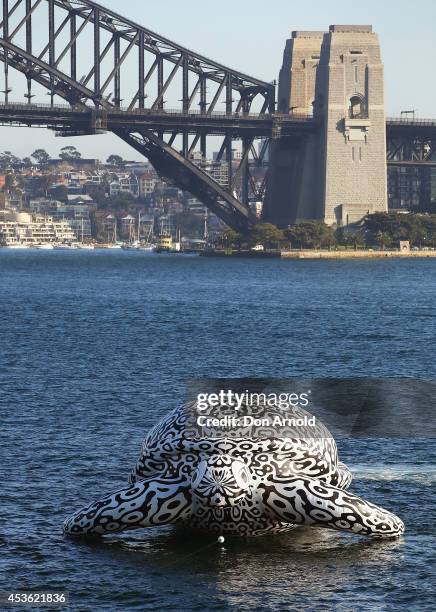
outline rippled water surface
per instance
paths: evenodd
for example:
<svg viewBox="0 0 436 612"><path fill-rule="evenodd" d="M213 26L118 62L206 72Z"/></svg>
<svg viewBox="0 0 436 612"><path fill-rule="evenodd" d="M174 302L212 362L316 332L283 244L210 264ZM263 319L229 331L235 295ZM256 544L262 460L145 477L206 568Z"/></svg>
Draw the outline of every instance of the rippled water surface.
<svg viewBox="0 0 436 612"><path fill-rule="evenodd" d="M153 256L140 253L0 252L0 395L2 424L0 444L2 493L1 532L2 589L68 590L71 610L280 610L313 609L357 610L434 609L434 572L432 564L434 527L435 445L430 439L340 440L341 457L356 473L352 491L396 512L406 521L407 533L401 540L382 543L327 531L299 529L286 535L248 540L228 540L223 548L212 538L196 536L164 527L92 542L75 542L62 537L61 521L74 510L122 484L136 459L147 428L184 398L184 380L191 377L435 377L436 260L340 261L218 260L179 256Z"/></svg>

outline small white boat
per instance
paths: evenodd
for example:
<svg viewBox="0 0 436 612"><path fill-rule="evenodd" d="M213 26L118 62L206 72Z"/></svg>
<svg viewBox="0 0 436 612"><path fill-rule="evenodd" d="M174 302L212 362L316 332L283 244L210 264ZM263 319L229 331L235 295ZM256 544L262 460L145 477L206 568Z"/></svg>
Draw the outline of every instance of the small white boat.
<svg viewBox="0 0 436 612"><path fill-rule="evenodd" d="M105 248L110 249L122 249L122 245L118 244L110 244L105 247Z"/></svg>
<svg viewBox="0 0 436 612"><path fill-rule="evenodd" d="M88 244L78 243L75 248L82 250L94 250L95 248L96 247L92 244Z"/></svg>
<svg viewBox="0 0 436 612"><path fill-rule="evenodd" d="M154 252L155 248L156 248L155 245L143 245L136 248L140 251L150 252Z"/></svg>
<svg viewBox="0 0 436 612"><path fill-rule="evenodd" d="M5 246L5 248L18 250L27 249L29 248L29 245L23 244L9 244Z"/></svg>
<svg viewBox="0 0 436 612"><path fill-rule="evenodd" d="M49 243L45 244L40 244L36 245L36 248L42 250L52 250L54 249L54 245Z"/></svg>
<svg viewBox="0 0 436 612"><path fill-rule="evenodd" d="M140 245L138 241L130 241L132 242L124 243L121 247L125 250L138 250L138 248Z"/></svg>
<svg viewBox="0 0 436 612"><path fill-rule="evenodd" d="M77 246L74 244L59 244L53 247L56 250L73 250L77 249Z"/></svg>

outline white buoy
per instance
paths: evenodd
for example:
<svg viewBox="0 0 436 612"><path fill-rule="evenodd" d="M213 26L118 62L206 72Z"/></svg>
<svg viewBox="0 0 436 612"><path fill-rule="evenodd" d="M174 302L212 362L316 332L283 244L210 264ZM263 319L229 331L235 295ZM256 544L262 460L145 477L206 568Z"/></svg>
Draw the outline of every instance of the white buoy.
<svg viewBox="0 0 436 612"><path fill-rule="evenodd" d="M219 536L218 539L218 543L220 544L224 544L225 542L225 538L223 536Z"/></svg>

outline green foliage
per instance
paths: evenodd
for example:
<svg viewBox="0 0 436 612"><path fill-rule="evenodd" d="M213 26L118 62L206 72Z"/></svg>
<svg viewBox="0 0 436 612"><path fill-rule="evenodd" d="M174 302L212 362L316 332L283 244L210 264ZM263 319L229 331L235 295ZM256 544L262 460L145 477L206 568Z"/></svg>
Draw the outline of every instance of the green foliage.
<svg viewBox="0 0 436 612"><path fill-rule="evenodd" d="M183 213L178 213L175 217L176 225L177 229L181 231L182 236L186 235L192 237L199 238L203 238L204 234L204 220L203 218L188 212Z"/></svg>
<svg viewBox="0 0 436 612"><path fill-rule="evenodd" d="M81 158L82 157L80 152L73 146L66 146L61 149L61 154L60 152L59 157L61 160L68 161L73 161Z"/></svg>
<svg viewBox="0 0 436 612"><path fill-rule="evenodd" d="M423 247L423 246L436 247L436 215L432 214L418 214L411 213L407 214L395 213L375 213L366 217L363 227L367 243L379 245L382 249L389 247L398 247L399 240L409 240L412 246Z"/></svg>
<svg viewBox="0 0 436 612"><path fill-rule="evenodd" d="M59 185L49 190L51 191L50 192L50 196L57 200L61 202L67 202L68 200L68 190L66 186L64 185Z"/></svg>
<svg viewBox="0 0 436 612"><path fill-rule="evenodd" d="M315 220L307 220L299 223L285 230L285 235L291 244L291 248L310 248L314 249L323 248L330 248L336 245L337 242L334 230L321 221Z"/></svg>
<svg viewBox="0 0 436 612"><path fill-rule="evenodd" d="M47 165L47 164L50 159L50 155L43 149L37 149L32 153L31 157L35 160L37 164L43 167Z"/></svg>
<svg viewBox="0 0 436 612"><path fill-rule="evenodd" d="M259 223L253 228L249 234L241 234L229 228L226 229L217 240L217 244L224 248L233 248L238 250L254 248L253 247L261 244L266 249L280 249L284 236L283 232L274 225L269 223Z"/></svg>
<svg viewBox="0 0 436 612"><path fill-rule="evenodd" d="M15 185L15 178L13 174L9 173L5 175L5 186L4 188L6 192L11 192L13 189Z"/></svg>
<svg viewBox="0 0 436 612"><path fill-rule="evenodd" d="M138 204L138 199L128 193L119 193L118 195L106 197L104 189L97 188L95 189L90 189L89 194L98 205L98 208L106 210L119 211L125 211L132 207L136 208Z"/></svg>
<svg viewBox="0 0 436 612"><path fill-rule="evenodd" d="M18 170L22 164L21 160L9 151L6 151L0 154L0 170L3 171Z"/></svg>
<svg viewBox="0 0 436 612"><path fill-rule="evenodd" d="M48 197L48 190L49 186L53 183L55 177L50 174L41 175L32 177L28 182L28 186L34 197Z"/></svg>
<svg viewBox="0 0 436 612"><path fill-rule="evenodd" d="M258 245L262 245L266 249L280 249L281 245L284 240L284 232L271 223L258 223L252 230L248 238L248 242L251 247Z"/></svg>
<svg viewBox="0 0 436 612"><path fill-rule="evenodd" d="M347 232L344 228L340 228L335 232L337 244L343 247L349 248L353 248L356 250L360 248L364 248L365 244L364 236L359 232Z"/></svg>
<svg viewBox="0 0 436 612"><path fill-rule="evenodd" d="M97 204L99 208L107 208L107 199L106 194L109 187L99 186L97 187L93 187L87 190L89 195Z"/></svg>
<svg viewBox="0 0 436 612"><path fill-rule="evenodd" d="M115 167L123 167L126 163L121 156L115 154L111 154L107 159L107 164L111 165Z"/></svg>
<svg viewBox="0 0 436 612"><path fill-rule="evenodd" d="M226 228L223 232L219 237L217 241L217 244L227 249L230 248L237 248L239 251L242 247L242 245L246 239L243 235L237 232L230 228Z"/></svg>

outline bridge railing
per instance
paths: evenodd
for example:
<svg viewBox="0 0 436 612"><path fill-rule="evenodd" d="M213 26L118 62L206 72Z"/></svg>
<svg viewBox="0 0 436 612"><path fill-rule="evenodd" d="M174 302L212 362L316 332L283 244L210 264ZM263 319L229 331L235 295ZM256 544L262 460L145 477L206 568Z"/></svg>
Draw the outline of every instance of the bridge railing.
<svg viewBox="0 0 436 612"><path fill-rule="evenodd" d="M387 117L385 121L389 124L404 126L430 126L428 127L436 126L436 119L426 118L411 119L396 117Z"/></svg>
<svg viewBox="0 0 436 612"><path fill-rule="evenodd" d="M129 109L126 107L112 107L105 109L98 109L90 106L86 108L71 106L67 104L60 104L52 105L37 103L28 104L28 103L13 102L5 103L0 101L0 110L23 111L29 112L33 109L50 112L57 112L55 111L75 113L97 111L112 113L121 113L130 116L162 116L193 117L206 117L220 119L236 118L241 119L265 121L274 117L274 121L287 121L292 120L305 122L309 120L313 120L313 116L309 114L293 114L245 113L228 113L216 111L205 113L199 110L191 109L187 113L179 109Z"/></svg>

